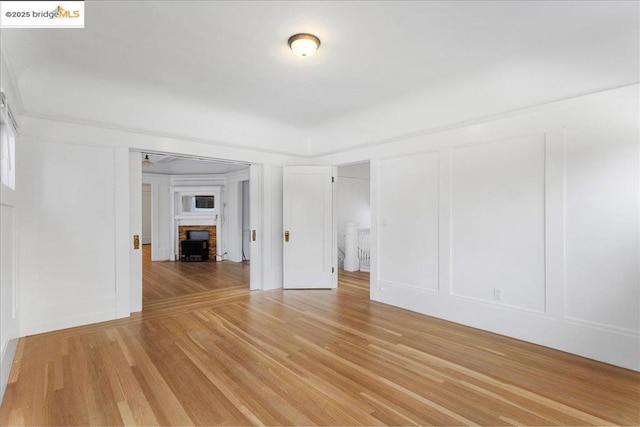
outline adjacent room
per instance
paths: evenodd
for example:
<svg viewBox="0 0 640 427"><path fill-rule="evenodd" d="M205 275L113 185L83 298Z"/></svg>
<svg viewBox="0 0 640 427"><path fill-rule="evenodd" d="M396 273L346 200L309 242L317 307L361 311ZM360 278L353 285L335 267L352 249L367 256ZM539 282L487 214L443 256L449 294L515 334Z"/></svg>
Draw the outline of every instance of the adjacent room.
<svg viewBox="0 0 640 427"><path fill-rule="evenodd" d="M248 289L250 249L249 244L249 166L245 164L198 159L174 155L142 153L142 231L141 235L142 255L143 309L153 303L168 304L171 299L232 288Z"/></svg>
<svg viewBox="0 0 640 427"><path fill-rule="evenodd" d="M91 1L63 0L58 2L0 1L0 425L450 425L640 425L640 1Z"/></svg>

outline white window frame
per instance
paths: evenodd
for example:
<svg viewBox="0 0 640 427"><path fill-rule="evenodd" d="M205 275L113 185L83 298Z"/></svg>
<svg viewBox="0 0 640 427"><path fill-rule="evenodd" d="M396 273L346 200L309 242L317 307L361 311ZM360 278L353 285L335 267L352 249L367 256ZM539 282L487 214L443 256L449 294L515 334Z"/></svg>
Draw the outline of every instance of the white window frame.
<svg viewBox="0 0 640 427"><path fill-rule="evenodd" d="M16 150L16 125L6 100L4 93L0 92L0 183L6 187L15 191L15 164L16 158L15 154Z"/></svg>

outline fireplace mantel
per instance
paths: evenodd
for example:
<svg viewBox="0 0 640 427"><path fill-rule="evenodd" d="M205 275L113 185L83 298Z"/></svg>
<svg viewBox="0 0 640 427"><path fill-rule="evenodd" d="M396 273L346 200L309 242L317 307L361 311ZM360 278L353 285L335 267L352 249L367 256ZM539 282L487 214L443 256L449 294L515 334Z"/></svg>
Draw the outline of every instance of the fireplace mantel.
<svg viewBox="0 0 640 427"><path fill-rule="evenodd" d="M175 215L174 218L178 224L187 225L217 225L218 215L188 214L182 214L178 215Z"/></svg>
<svg viewBox="0 0 640 427"><path fill-rule="evenodd" d="M173 243L173 252L171 260L176 260L180 259L180 240L185 238L182 235L186 229L208 229L214 237L210 239L210 259L217 260L217 255L222 254L221 241L222 234L220 213L222 213L222 186L187 186L173 186L169 189L172 194L171 201L171 209L173 213L172 229L171 231ZM209 211L187 211L183 209L182 196L195 196L197 195L214 195L216 202L216 208Z"/></svg>

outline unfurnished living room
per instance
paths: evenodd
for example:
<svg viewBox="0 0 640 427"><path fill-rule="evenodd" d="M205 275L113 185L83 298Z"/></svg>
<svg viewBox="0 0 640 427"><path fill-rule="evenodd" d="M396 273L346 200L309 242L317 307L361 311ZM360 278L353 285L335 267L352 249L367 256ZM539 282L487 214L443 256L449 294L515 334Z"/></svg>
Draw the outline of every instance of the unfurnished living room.
<svg viewBox="0 0 640 427"><path fill-rule="evenodd" d="M209 425L572 425L640 425L640 1L70 1L0 1L0 425Z"/></svg>

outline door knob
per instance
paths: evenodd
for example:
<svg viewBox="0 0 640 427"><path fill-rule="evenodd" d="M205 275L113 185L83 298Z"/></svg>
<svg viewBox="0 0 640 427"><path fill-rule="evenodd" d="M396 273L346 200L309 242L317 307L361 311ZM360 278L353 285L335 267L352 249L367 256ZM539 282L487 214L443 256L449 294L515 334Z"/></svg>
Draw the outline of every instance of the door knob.
<svg viewBox="0 0 640 427"><path fill-rule="evenodd" d="M289 242L290 236L290 232L287 230L286 229L284 236L285 234L285 242Z"/></svg>

